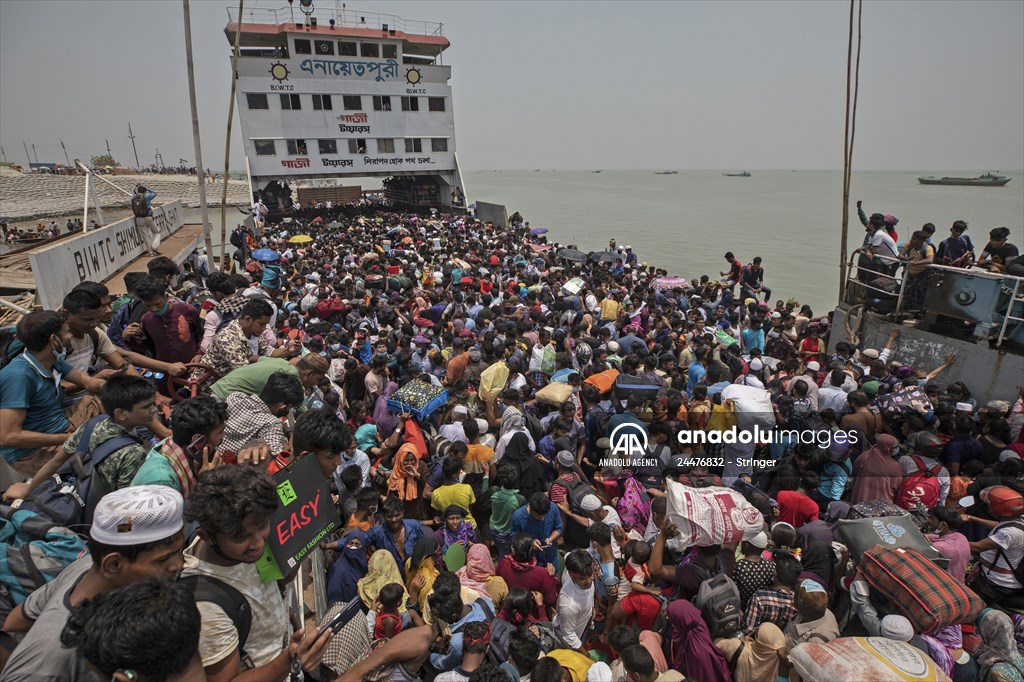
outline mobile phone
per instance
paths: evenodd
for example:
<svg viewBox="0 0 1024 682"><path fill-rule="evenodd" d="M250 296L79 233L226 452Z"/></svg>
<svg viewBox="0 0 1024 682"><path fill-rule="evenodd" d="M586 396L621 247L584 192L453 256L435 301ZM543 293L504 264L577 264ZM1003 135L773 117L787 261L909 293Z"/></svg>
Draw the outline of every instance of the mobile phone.
<svg viewBox="0 0 1024 682"><path fill-rule="evenodd" d="M317 635L317 638L321 637L324 633L331 629L335 634L350 621L355 615L361 611L361 598L357 596L352 600L348 602L329 620L321 627Z"/></svg>
<svg viewBox="0 0 1024 682"><path fill-rule="evenodd" d="M193 441L186 446L188 453L197 458L202 458L204 449L209 445L208 439L202 435L198 435Z"/></svg>

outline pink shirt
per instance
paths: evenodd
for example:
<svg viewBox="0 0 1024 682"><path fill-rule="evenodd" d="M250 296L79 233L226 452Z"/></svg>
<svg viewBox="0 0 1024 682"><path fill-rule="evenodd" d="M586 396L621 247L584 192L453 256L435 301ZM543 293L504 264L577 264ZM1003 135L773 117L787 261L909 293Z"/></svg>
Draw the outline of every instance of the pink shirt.
<svg viewBox="0 0 1024 682"><path fill-rule="evenodd" d="M937 551L950 560L947 570L958 583L964 584L967 567L971 554L969 543L966 537L957 531L943 536L929 534L925 536Z"/></svg>

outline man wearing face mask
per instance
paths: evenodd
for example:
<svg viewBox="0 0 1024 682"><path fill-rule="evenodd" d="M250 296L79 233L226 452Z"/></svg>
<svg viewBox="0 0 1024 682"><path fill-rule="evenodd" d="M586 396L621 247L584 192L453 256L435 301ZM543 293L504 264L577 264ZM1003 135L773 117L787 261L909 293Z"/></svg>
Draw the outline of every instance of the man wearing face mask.
<svg viewBox="0 0 1024 682"><path fill-rule="evenodd" d="M0 452L8 464L19 474L30 477L49 460L71 432L92 416L73 413L66 415L63 407L64 395L62 380L97 394L105 382L73 369L66 361L73 336L62 314L52 311L37 311L24 316L17 325L17 339L24 347L24 351L8 363L0 372ZM5 488L14 481L0 479L0 488ZM9 346L8 354L15 350Z"/></svg>
<svg viewBox="0 0 1024 682"><path fill-rule="evenodd" d="M130 343L145 350L159 361L170 363L189 363L197 354L204 330L204 323L195 307L181 302L171 302L166 293L166 285L156 278L148 277L136 284L135 293L149 311L143 315L139 325L130 325L124 330L123 337ZM167 391L162 384L160 390Z"/></svg>

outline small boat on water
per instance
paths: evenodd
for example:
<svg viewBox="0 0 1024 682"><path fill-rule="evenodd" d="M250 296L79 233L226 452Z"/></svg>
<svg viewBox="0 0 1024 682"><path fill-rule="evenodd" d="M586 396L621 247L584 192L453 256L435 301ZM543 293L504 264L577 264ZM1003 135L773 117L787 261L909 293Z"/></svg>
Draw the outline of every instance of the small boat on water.
<svg viewBox="0 0 1024 682"><path fill-rule="evenodd" d="M595 173L600 173L603 171L601 170L594 170L590 172L597 174Z"/></svg>
<svg viewBox="0 0 1024 682"><path fill-rule="evenodd" d="M747 171L744 171L739 173L723 173L722 175L725 177L751 177L751 173Z"/></svg>
<svg viewBox="0 0 1024 682"><path fill-rule="evenodd" d="M994 173L987 173L980 176L972 178L950 177L918 176L919 183L925 185L947 185L970 186L986 186L1001 187L1006 185L1012 178Z"/></svg>
<svg viewBox="0 0 1024 682"><path fill-rule="evenodd" d="M678 171L664 171L656 172L653 174L660 175L673 175L678 174Z"/></svg>

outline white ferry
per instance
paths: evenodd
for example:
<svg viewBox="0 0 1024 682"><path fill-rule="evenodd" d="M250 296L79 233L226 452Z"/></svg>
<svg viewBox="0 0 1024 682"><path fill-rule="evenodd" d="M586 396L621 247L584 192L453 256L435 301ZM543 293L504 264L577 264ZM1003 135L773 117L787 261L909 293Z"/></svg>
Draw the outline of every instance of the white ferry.
<svg viewBox="0 0 1024 682"><path fill-rule="evenodd" d="M443 54L450 44L443 34L443 25L344 8L323 11L310 0L300 0L283 9L245 9L241 18L236 98L248 170L254 191L272 210L290 208L296 184L308 185L304 198L341 203L358 200L361 189L353 184L340 186L348 178L385 177L385 196L397 205L435 208L444 211L465 207L465 191L456 151L450 65L443 65ZM229 9L225 34L232 47L239 22L236 10Z"/></svg>

